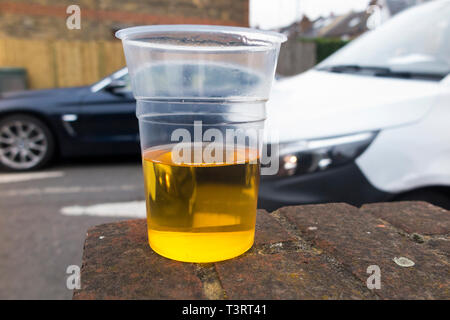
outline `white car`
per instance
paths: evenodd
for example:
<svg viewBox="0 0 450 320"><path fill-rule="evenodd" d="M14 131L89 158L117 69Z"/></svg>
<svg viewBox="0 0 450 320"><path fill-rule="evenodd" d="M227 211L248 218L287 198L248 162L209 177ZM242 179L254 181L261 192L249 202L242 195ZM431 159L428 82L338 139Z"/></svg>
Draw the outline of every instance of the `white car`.
<svg viewBox="0 0 450 320"><path fill-rule="evenodd" d="M263 176L260 191L260 207L272 209L285 205L304 203L346 202L358 205L369 202L403 199L421 199L447 206L449 202L450 166L450 0L436 0L413 8L396 16L378 28L363 35L328 58L313 69L297 76L278 80L275 84L267 106L269 127L277 129L280 149L280 170L277 176Z"/></svg>

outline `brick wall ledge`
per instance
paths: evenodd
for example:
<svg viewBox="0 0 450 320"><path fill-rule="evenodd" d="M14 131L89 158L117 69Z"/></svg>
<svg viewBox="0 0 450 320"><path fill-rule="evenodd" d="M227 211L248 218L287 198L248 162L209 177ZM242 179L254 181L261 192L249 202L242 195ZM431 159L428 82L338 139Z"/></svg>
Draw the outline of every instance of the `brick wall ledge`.
<svg viewBox="0 0 450 320"><path fill-rule="evenodd" d="M258 211L255 244L249 251L239 257L226 261L208 264L183 263L166 259L153 252L147 245L146 220L132 220L95 226L89 230L85 241L81 274L81 289L74 291L73 299L450 299L450 269L449 261L450 245L450 211L422 202L372 203L359 208L342 203L285 207L271 213ZM368 273L368 267L374 265L379 266L381 289L368 289L367 280L374 272Z"/></svg>

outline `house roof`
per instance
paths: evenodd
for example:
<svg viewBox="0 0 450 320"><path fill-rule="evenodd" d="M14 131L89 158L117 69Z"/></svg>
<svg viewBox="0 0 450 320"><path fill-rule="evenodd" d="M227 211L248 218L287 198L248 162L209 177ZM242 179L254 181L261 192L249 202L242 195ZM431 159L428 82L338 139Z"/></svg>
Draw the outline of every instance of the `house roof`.
<svg viewBox="0 0 450 320"><path fill-rule="evenodd" d="M313 23L307 16L303 16L303 18L299 21L297 21L288 26L278 29L278 32L285 34L289 36L295 33L300 34L302 34L308 31L311 27Z"/></svg>
<svg viewBox="0 0 450 320"><path fill-rule="evenodd" d="M362 12L351 12L345 15L337 17L333 22L323 28L319 31L318 35L322 37L335 37L337 38L345 36L355 36L367 31L367 21L369 14L364 11Z"/></svg>

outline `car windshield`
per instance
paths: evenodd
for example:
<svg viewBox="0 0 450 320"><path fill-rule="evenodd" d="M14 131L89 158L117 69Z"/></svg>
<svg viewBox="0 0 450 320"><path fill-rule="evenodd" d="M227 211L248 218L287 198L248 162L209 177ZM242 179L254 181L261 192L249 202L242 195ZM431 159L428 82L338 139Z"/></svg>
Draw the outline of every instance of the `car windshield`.
<svg viewBox="0 0 450 320"><path fill-rule="evenodd" d="M316 68L321 69L342 72L367 69L378 70L384 70L385 75L389 72L393 74L398 73L439 75L443 77L450 72L450 0L436 0L429 3L415 7L399 14L375 30L367 33L349 44L322 62Z"/></svg>

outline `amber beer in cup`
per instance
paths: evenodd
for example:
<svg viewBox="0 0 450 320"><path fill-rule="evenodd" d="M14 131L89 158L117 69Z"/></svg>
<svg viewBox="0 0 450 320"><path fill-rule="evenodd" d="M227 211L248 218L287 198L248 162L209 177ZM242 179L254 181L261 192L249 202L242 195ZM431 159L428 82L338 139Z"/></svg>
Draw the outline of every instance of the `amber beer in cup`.
<svg viewBox="0 0 450 320"><path fill-rule="evenodd" d="M173 25L135 27L118 31L117 36L122 39L134 95L137 101L137 114L139 124L146 195L148 238L151 248L160 255L176 260L190 262L213 262L232 258L245 252L252 246L254 237L260 169L262 138L265 116L265 107L274 74L280 45L286 39L283 35L244 28L208 26Z"/></svg>

